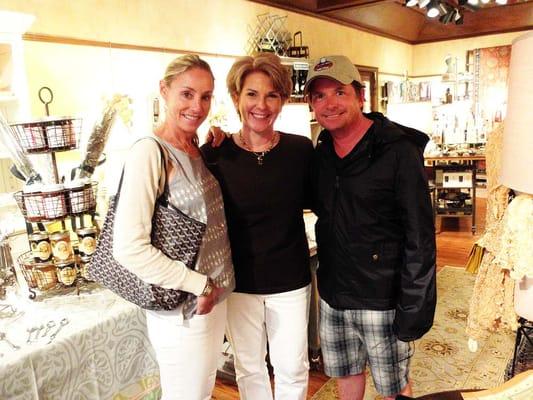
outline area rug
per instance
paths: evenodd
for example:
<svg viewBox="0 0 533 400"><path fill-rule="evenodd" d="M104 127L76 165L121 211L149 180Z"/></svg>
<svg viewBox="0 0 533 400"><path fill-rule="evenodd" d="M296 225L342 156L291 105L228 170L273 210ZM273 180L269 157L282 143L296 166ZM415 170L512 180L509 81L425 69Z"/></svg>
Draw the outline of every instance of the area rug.
<svg viewBox="0 0 533 400"><path fill-rule="evenodd" d="M464 388L491 388L503 383L503 376L507 362L512 356L514 345L514 334L506 332L494 333L478 343L478 351L474 353L469 351L467 346L468 338L465 333L465 329L470 299L476 276L465 272L463 268L445 267L437 274L438 301L434 325L428 333L414 344L415 351L411 362L410 375L413 385L414 396L420 396L431 393ZM334 379L330 379L312 398L312 400L333 400L338 398ZM377 400L383 398L375 392L371 377L368 373L364 400Z"/></svg>

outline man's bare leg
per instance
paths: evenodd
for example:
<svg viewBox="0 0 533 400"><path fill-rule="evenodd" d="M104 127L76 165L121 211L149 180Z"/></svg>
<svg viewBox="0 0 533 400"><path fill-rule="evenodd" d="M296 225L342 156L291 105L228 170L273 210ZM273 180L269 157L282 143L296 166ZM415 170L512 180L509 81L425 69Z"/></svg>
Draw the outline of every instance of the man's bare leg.
<svg viewBox="0 0 533 400"><path fill-rule="evenodd" d="M338 391L339 391L340 400L363 400L365 389L366 375L364 371L363 373L339 378L336 378L337 382Z"/></svg>

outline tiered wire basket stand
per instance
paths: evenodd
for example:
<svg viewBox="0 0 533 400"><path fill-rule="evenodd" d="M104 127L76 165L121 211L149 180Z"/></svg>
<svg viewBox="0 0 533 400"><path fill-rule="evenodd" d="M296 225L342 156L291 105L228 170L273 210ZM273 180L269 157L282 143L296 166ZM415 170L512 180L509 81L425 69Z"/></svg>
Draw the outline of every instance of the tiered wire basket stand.
<svg viewBox="0 0 533 400"><path fill-rule="evenodd" d="M81 119L65 117L59 118L48 118L41 120L11 124L14 135L25 153L32 155L37 154L47 154L50 158L53 182L49 185L37 186L29 186L31 190L18 191L13 195L25 220L29 240L30 250L17 258L20 270L27 284L31 300L51 295L62 294L83 289L92 286L85 273L87 265L95 248L98 231L95 221L97 190L97 182L72 182L62 186L57 167L56 153L76 149L78 145L81 131ZM52 232L47 229L51 224L60 228Z"/></svg>

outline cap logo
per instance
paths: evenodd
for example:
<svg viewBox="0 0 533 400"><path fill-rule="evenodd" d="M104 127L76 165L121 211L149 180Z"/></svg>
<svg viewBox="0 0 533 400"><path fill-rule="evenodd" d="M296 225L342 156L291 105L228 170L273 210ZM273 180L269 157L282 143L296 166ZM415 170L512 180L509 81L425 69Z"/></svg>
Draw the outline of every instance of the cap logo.
<svg viewBox="0 0 533 400"><path fill-rule="evenodd" d="M316 72L331 68L333 66L333 62L330 61L325 58L321 58L317 64L315 65L314 70Z"/></svg>

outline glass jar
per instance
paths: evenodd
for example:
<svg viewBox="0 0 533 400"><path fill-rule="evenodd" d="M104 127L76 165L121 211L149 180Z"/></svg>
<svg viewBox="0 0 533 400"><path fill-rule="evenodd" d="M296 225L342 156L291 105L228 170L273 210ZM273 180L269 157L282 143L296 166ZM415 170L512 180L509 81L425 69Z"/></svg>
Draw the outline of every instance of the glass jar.
<svg viewBox="0 0 533 400"><path fill-rule="evenodd" d="M42 186L38 184L32 184L24 187L23 192L23 198L24 208L26 212L26 219L31 222L37 222L44 218L44 208L42 194L41 190Z"/></svg>
<svg viewBox="0 0 533 400"><path fill-rule="evenodd" d="M75 214L93 211L96 206L95 194L93 188L96 184L91 184L90 180L75 180L66 184L66 189L69 209L72 214Z"/></svg>
<svg viewBox="0 0 533 400"><path fill-rule="evenodd" d="M36 288L37 286L36 273L34 269L35 265L35 263L33 259L29 257L25 257L23 261L19 263L21 267L22 273L23 276L27 283L30 288Z"/></svg>
<svg viewBox="0 0 533 400"><path fill-rule="evenodd" d="M52 248L52 253L54 257L57 261L64 261L70 258L74 255L72 246L70 238L70 233L67 231L58 231L50 234L50 240Z"/></svg>
<svg viewBox="0 0 533 400"><path fill-rule="evenodd" d="M63 121L62 126L63 137L65 138L65 142L67 146L69 149L73 149L77 147L76 134L74 127L73 120L71 119L67 119Z"/></svg>
<svg viewBox="0 0 533 400"><path fill-rule="evenodd" d="M41 232L37 232L29 235L28 237L32 254L35 261L40 262L49 261L52 256L51 246L48 234Z"/></svg>
<svg viewBox="0 0 533 400"><path fill-rule="evenodd" d="M76 148L76 137L73 125L71 119L60 119L56 120L48 121L46 127L46 135L49 149L55 151L69 150L70 149Z"/></svg>
<svg viewBox="0 0 533 400"><path fill-rule="evenodd" d="M78 267L78 271L80 276L86 280L90 280L88 277L87 269L90 262L90 257L85 257L81 256L79 260Z"/></svg>
<svg viewBox="0 0 533 400"><path fill-rule="evenodd" d="M54 151L63 150L65 147L65 141L63 137L62 130L61 121L49 121L45 127L48 144L49 148Z"/></svg>
<svg viewBox="0 0 533 400"><path fill-rule="evenodd" d="M59 282L67 286L71 285L75 282L77 275L76 265L73 257L69 259L64 261L58 262L55 264L57 269L57 275Z"/></svg>
<svg viewBox="0 0 533 400"><path fill-rule="evenodd" d="M23 124L21 129L19 129L20 141L23 148L26 152L31 153L36 153L41 152L49 150L48 149L46 138L46 133L43 124L39 122L40 123L35 123Z"/></svg>
<svg viewBox="0 0 533 400"><path fill-rule="evenodd" d="M42 200L44 211L44 217L47 219L52 219L63 218L67 214L67 210L64 187L62 184L50 184L42 186Z"/></svg>
<svg viewBox="0 0 533 400"><path fill-rule="evenodd" d="M34 274L38 290L48 290L56 286L57 282L56 266L51 262L45 263L36 263L34 267Z"/></svg>
<svg viewBox="0 0 533 400"><path fill-rule="evenodd" d="M95 252L96 246L96 241L97 231L96 227L90 227L86 228L81 228L76 231L79 241L78 249L79 249L80 256L85 257L91 256Z"/></svg>

